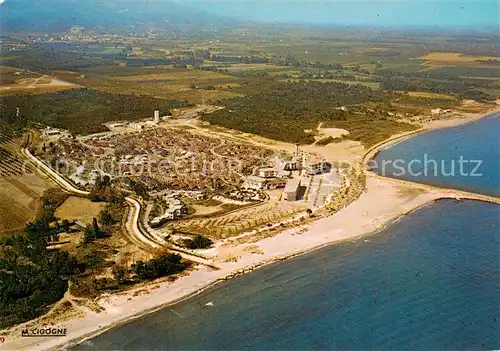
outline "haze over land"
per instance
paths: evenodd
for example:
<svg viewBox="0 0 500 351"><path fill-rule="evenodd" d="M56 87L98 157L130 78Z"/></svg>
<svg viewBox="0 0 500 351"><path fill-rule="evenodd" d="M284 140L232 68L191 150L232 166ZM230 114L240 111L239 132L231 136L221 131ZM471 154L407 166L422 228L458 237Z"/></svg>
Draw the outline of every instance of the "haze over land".
<svg viewBox="0 0 500 351"><path fill-rule="evenodd" d="M184 4L197 9L201 9L214 14L250 20L263 21L274 21L282 23L327 24L357 26L397 26L401 27L426 26L435 28L457 26L481 29L490 27L498 27L499 2L490 0L482 1L462 1L440 0L423 1L419 0L400 0L396 1L360 0L351 1L345 0L317 1L295 1L277 0L273 1L257 0L245 1L239 0L219 1L215 0L193 1L187 0Z"/></svg>
<svg viewBox="0 0 500 351"><path fill-rule="evenodd" d="M168 26L181 24L204 25L219 27L252 21L272 23L372 27L421 27L431 29L445 28L487 30L498 30L499 3L493 0L473 1L452 1L448 0L426 1L413 0L395 1L287 1L283 0L271 1L256 0L252 1L230 0L148 1L144 0L126 1L114 0L94 1L72 0L68 1L50 0L6 0L1 5L3 28L9 30L40 29L51 30L64 29L65 26L78 25L89 27L132 29L136 26L142 27L151 24Z"/></svg>

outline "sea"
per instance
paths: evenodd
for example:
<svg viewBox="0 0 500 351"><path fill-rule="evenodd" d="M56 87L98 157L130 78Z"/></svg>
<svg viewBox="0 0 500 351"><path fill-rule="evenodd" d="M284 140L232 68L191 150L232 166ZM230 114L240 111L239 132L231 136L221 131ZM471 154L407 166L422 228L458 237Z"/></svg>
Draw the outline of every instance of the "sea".
<svg viewBox="0 0 500 351"><path fill-rule="evenodd" d="M122 325L76 346L75 350L301 350L309 349L376 350L483 350L500 349L500 205L474 201L458 201L450 199L432 203L403 217L377 234L361 239L332 245L299 257L270 265L249 274L220 284L193 298ZM460 175L443 179L423 177L416 181L498 196L500 161L498 156L500 116L492 116L474 123L418 135L381 152L377 157L388 160L395 156L407 160L426 153L435 158L455 159L461 156L483 160L482 177L472 180Z"/></svg>
<svg viewBox="0 0 500 351"><path fill-rule="evenodd" d="M371 164L373 170L382 175L397 178L443 187L463 190L483 194L500 197L500 115L496 114L470 123L454 127L430 131L408 139L379 152Z"/></svg>

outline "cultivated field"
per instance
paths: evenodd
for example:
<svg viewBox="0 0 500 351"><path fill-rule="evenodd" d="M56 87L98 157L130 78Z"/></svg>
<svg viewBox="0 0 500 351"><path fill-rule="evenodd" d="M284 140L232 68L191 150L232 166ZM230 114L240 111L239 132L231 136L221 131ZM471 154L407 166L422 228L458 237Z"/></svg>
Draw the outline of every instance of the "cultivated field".
<svg viewBox="0 0 500 351"><path fill-rule="evenodd" d="M435 99L454 100L456 99L452 96L445 94L434 93L428 92L408 92L408 95L412 97L422 98Z"/></svg>
<svg viewBox="0 0 500 351"><path fill-rule="evenodd" d="M473 64L477 64L477 60L498 60L499 57L492 56L470 55L466 55L459 53L435 52L433 52L419 58L417 59L428 61L426 64L435 64L452 63L456 65L459 64L467 64L465 65Z"/></svg>
<svg viewBox="0 0 500 351"><path fill-rule="evenodd" d="M275 198L264 204L240 210L216 217L203 219L193 219L181 220L170 222L165 228L167 232L173 231L178 232L196 234L202 234L215 239L222 239L238 235L253 228L286 219L300 212L305 210L305 206L287 202L282 202Z"/></svg>
<svg viewBox="0 0 500 351"><path fill-rule="evenodd" d="M40 199L44 191L52 186L52 182L33 173L33 168L29 166L23 167L25 163L24 159L19 154L19 149L21 145L22 139L14 136L9 132L5 130L0 133L0 234L7 233L17 230L23 229L27 222L32 221L36 215L40 206Z"/></svg>
<svg viewBox="0 0 500 351"><path fill-rule="evenodd" d="M123 68L123 72L105 71L81 75L66 71L57 73L57 76L77 84L86 86L100 90L116 93L143 95L148 95L156 98L182 100L186 100L190 102L200 104L204 101L206 102L240 96L241 94L231 91L232 87L238 84L240 79L232 76L213 72L194 69L186 69L159 67L148 67L132 68Z"/></svg>

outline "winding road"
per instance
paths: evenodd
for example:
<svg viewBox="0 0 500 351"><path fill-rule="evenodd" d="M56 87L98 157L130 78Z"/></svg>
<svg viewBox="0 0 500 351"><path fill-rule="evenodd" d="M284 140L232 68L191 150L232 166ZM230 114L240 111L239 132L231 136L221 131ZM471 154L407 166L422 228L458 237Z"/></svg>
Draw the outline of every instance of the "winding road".
<svg viewBox="0 0 500 351"><path fill-rule="evenodd" d="M129 206L129 211L125 227L128 234L132 238L144 248L150 251L163 247L167 247L178 254L184 259L197 263L209 266L215 268L210 260L204 258L197 255L186 252L183 248L175 246L170 247L164 239L155 232L149 233L141 229L140 224L140 215L142 208L141 203L136 199L132 197L126 197L125 199ZM28 133L28 138L21 150L26 157L35 164L37 169L43 173L68 192L78 196L82 196L86 197L90 195L89 191L82 190L77 188L31 153L29 150L29 146L32 142L33 137L31 133Z"/></svg>

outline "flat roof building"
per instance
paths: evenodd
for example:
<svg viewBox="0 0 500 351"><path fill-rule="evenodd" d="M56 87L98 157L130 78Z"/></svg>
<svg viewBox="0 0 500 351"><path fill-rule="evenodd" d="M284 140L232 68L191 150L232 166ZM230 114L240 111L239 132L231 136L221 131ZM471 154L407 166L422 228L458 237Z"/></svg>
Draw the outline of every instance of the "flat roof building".
<svg viewBox="0 0 500 351"><path fill-rule="evenodd" d="M300 179L289 179L285 187L283 194L283 199L287 201L297 201L299 198L299 192L301 183Z"/></svg>
<svg viewBox="0 0 500 351"><path fill-rule="evenodd" d="M330 172L330 171L332 167L330 163L323 158L316 156L306 160L304 169L307 175L311 176Z"/></svg>
<svg viewBox="0 0 500 351"><path fill-rule="evenodd" d="M259 169L259 176L263 178L275 178L277 175L276 169L268 167L267 168L263 168Z"/></svg>
<svg viewBox="0 0 500 351"><path fill-rule="evenodd" d="M262 189L264 188L267 181L267 180L268 179L253 175L251 175L246 177L245 186L249 188L258 189Z"/></svg>

